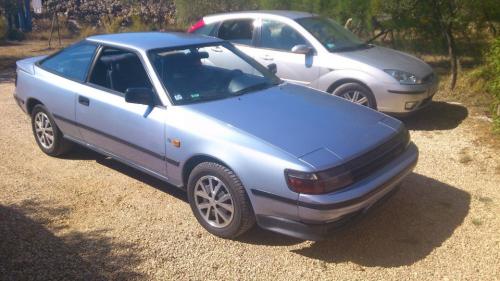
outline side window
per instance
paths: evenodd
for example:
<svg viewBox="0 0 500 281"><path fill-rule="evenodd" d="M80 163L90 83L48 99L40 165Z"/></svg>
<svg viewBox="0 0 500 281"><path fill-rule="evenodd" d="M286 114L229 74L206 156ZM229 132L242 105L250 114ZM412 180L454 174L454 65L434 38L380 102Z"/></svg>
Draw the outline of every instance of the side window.
<svg viewBox="0 0 500 281"><path fill-rule="evenodd" d="M42 61L40 66L50 71L55 72L64 77L81 81L85 80L88 70L93 58L97 46L93 44L85 42L82 42L64 49L59 53Z"/></svg>
<svg viewBox="0 0 500 281"><path fill-rule="evenodd" d="M218 36L220 38L234 43L247 45L251 45L254 31L253 19L245 19L243 20L228 20L222 23L219 29Z"/></svg>
<svg viewBox="0 0 500 281"><path fill-rule="evenodd" d="M132 52L106 47L101 52L92 71L89 82L96 85L122 93L124 93L129 88L148 88L152 89L152 85L146 72L138 56Z"/></svg>
<svg viewBox="0 0 500 281"><path fill-rule="evenodd" d="M279 50L290 51L294 46L304 44L309 45L307 41L294 29L286 24L280 22L269 20L263 20L261 30L261 37L260 46L264 48L276 49Z"/></svg>

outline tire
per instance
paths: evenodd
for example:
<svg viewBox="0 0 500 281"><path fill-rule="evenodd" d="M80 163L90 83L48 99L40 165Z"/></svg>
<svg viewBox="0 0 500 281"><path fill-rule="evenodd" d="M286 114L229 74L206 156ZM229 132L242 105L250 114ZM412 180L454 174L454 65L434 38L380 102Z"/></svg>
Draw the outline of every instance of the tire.
<svg viewBox="0 0 500 281"><path fill-rule="evenodd" d="M340 97L355 103L369 107L373 109L377 110L376 100L372 92L366 87L358 83L353 82L349 83L343 84L336 88L332 93L332 94Z"/></svg>
<svg viewBox="0 0 500 281"><path fill-rule="evenodd" d="M50 156L58 156L63 154L69 151L72 147L72 143L64 138L62 133L56 124L52 116L44 106L40 104L37 104L32 111L31 117L32 129L35 140L42 151L46 154Z"/></svg>
<svg viewBox="0 0 500 281"><path fill-rule="evenodd" d="M241 235L250 229L255 223L255 216L252 207L245 190L242 184L234 172L222 165L211 162L203 162L195 167L190 174L188 182L188 198L193 214L201 225L209 232L214 235L224 238L233 239ZM233 213L229 212L229 205L232 205ZM231 199L226 199L228 193ZM210 182L214 188L210 188ZM217 204L215 200L221 200ZM221 203L225 205L218 205Z"/></svg>

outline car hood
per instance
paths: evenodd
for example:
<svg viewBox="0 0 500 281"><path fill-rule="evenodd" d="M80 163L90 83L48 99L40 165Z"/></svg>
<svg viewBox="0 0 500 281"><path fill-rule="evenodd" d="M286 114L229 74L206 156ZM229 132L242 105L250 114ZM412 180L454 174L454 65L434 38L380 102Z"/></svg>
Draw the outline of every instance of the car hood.
<svg viewBox="0 0 500 281"><path fill-rule="evenodd" d="M317 168L329 166L346 161L370 149L389 138L402 126L400 122L383 114L362 106L356 105L339 98L305 87L285 83L285 84L238 97L234 97L221 100L189 105L189 109L214 118L286 152Z"/></svg>
<svg viewBox="0 0 500 281"><path fill-rule="evenodd" d="M412 73L422 78L429 74L433 71L429 65L423 61L415 57L408 54L391 49L378 46L373 46L373 47L361 50L334 53L338 56L359 62L381 70L388 69L393 69L400 70Z"/></svg>

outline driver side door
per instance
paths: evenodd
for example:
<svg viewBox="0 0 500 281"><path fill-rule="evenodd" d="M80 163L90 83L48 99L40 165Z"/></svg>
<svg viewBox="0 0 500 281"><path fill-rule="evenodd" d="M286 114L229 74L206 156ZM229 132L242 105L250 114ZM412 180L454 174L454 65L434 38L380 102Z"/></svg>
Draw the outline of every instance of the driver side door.
<svg viewBox="0 0 500 281"><path fill-rule="evenodd" d="M273 63L277 64L277 76L290 82L304 85L308 85L319 77L320 73L320 69L315 61L317 57L314 53L308 54L299 54L292 52L292 48L297 45L306 45L310 46L309 42L292 27L285 23L274 20L261 19L259 36L257 42L257 49L252 56L261 64L266 66Z"/></svg>
<svg viewBox="0 0 500 281"><path fill-rule="evenodd" d="M108 47L103 47L98 53L86 84L80 88L77 94L76 113L76 122L79 126L80 134L86 143L129 163L140 167L159 176L166 176L166 159L165 155L166 145L165 127L166 111L165 107L129 103L125 101L124 94L127 88L152 88L152 84L141 60L139 55L132 51Z"/></svg>

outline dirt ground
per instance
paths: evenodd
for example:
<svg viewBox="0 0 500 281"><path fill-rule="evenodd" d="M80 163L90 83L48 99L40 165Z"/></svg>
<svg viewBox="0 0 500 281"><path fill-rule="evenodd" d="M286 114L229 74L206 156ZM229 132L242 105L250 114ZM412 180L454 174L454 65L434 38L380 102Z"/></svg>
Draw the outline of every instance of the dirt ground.
<svg viewBox="0 0 500 281"><path fill-rule="evenodd" d="M0 73L0 239L0 280L164 280L168 279L193 280L247 279L266 280L307 280L316 279L341 280L500 280L500 151L477 134L488 125L486 119L460 104L438 101L416 116L405 121L421 154L415 172L403 182L401 190L383 205L362 220L320 242L301 241L255 228L236 241L219 239L206 232L195 220L183 193L168 185L107 158L80 147L64 158L52 158L43 154L35 144L28 119L14 103L12 75Z"/></svg>

